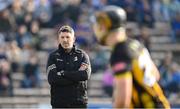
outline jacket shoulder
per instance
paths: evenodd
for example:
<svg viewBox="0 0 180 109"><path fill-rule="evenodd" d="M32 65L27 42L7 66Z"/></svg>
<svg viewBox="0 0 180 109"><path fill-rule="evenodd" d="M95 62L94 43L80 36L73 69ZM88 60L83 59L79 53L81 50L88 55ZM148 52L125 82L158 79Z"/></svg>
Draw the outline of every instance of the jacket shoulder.
<svg viewBox="0 0 180 109"><path fill-rule="evenodd" d="M59 55L57 48L56 50L51 51L49 54L49 56Z"/></svg>
<svg viewBox="0 0 180 109"><path fill-rule="evenodd" d="M79 54L85 53L84 52L84 50L83 50L79 48L78 48L74 51Z"/></svg>
<svg viewBox="0 0 180 109"><path fill-rule="evenodd" d="M75 53L82 56L83 58L83 56L87 56L88 54L83 50L79 48L77 49L76 49Z"/></svg>

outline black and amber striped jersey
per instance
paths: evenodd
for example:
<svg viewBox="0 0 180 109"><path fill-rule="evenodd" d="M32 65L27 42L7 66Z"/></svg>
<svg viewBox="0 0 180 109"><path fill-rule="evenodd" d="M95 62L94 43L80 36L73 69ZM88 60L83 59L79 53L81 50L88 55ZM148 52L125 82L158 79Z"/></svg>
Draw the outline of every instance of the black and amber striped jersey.
<svg viewBox="0 0 180 109"><path fill-rule="evenodd" d="M152 65L152 61L149 54L147 49L139 42L137 40L131 39L127 39L126 41L116 44L112 52L111 58L110 58L112 69L116 78L127 77L127 78L130 76L123 76L121 75L126 75L128 74L125 74L130 72L130 74L133 80L132 93L131 107L134 108L170 108L169 104L160 87L157 82L155 74L154 66Z"/></svg>

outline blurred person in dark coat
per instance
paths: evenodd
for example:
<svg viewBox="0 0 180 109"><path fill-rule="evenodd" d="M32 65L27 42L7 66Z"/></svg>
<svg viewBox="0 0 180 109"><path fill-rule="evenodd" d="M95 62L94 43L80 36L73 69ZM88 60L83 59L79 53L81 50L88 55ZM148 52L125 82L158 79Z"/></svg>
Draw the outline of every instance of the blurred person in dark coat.
<svg viewBox="0 0 180 109"><path fill-rule="evenodd" d="M7 59L3 58L1 59L0 60L0 96L11 96L12 94L12 84L10 72L10 63Z"/></svg>

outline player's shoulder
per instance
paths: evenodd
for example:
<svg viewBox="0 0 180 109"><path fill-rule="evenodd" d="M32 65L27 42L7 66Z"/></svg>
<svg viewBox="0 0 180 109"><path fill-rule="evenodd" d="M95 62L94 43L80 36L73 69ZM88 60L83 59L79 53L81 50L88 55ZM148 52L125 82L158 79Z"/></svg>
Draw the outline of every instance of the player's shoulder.
<svg viewBox="0 0 180 109"><path fill-rule="evenodd" d="M144 45L139 41L135 39L128 39L127 42L128 53L133 57L136 58L140 55L141 51L144 49Z"/></svg>
<svg viewBox="0 0 180 109"><path fill-rule="evenodd" d="M111 64L114 64L118 62L124 62L131 61L132 58L130 53L128 49L129 49L128 44L129 46L129 41L125 41L118 43L115 45L113 51L112 49L111 60Z"/></svg>
<svg viewBox="0 0 180 109"><path fill-rule="evenodd" d="M136 39L134 39L128 38L127 43L129 46L130 47L136 49L143 47L143 44L139 41Z"/></svg>
<svg viewBox="0 0 180 109"><path fill-rule="evenodd" d="M118 43L115 47L113 51L112 52L112 57L114 58L118 58L118 59L122 58L122 60L130 60L135 58L138 57L141 51L144 47L139 41L134 39L129 39L129 37L126 41Z"/></svg>
<svg viewBox="0 0 180 109"><path fill-rule="evenodd" d="M136 49L136 50L143 47L142 42L141 44L138 40L129 38L127 40L119 43L115 46L115 49L120 49L126 51L129 49Z"/></svg>

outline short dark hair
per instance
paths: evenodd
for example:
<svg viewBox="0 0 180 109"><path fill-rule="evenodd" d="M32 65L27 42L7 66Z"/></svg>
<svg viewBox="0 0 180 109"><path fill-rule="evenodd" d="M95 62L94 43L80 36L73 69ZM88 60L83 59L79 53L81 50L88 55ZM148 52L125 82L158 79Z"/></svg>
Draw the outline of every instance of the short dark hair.
<svg viewBox="0 0 180 109"><path fill-rule="evenodd" d="M74 35L74 31L73 28L68 25L65 25L61 27L60 28L58 31L58 35L62 32L66 32L73 33Z"/></svg>

